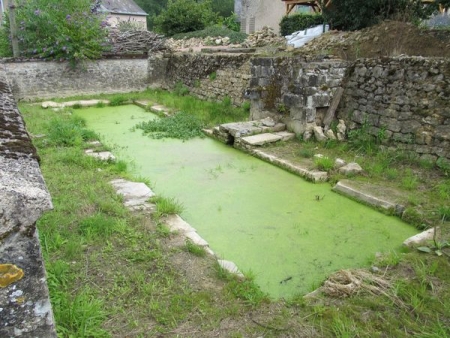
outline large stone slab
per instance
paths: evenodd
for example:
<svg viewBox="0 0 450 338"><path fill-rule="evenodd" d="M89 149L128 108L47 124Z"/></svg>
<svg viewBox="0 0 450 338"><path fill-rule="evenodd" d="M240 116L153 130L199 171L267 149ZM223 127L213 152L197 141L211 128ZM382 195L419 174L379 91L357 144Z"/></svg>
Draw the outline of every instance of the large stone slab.
<svg viewBox="0 0 450 338"><path fill-rule="evenodd" d="M218 263L221 268L225 270L242 278L245 276L240 272L240 271L234 262L229 261L225 260L218 260Z"/></svg>
<svg viewBox="0 0 450 338"><path fill-rule="evenodd" d="M283 139L283 137L279 135L268 133L263 133L265 134L260 134L251 136L243 137L242 140L245 143L254 146L260 146L264 145L268 143L273 143L279 141Z"/></svg>
<svg viewBox="0 0 450 338"><path fill-rule="evenodd" d="M441 235L441 231L439 227L437 227L436 230L433 228L424 231L407 239L403 242L403 245L411 247L426 243L427 242L432 241L435 234L434 232L436 231L436 238L439 239Z"/></svg>
<svg viewBox="0 0 450 338"><path fill-rule="evenodd" d="M44 108L57 108L72 107L76 105L82 106L83 107L87 107L94 106L100 103L105 104L105 105L110 103L110 101L108 100L101 100L93 99L91 100L86 100L70 101L59 103L60 102L46 101L41 103L41 107Z"/></svg>
<svg viewBox="0 0 450 338"><path fill-rule="evenodd" d="M332 190L339 193L371 206L384 210L390 213L396 213L404 207L401 206L386 200L381 199L372 195L367 192L362 191L355 188L344 182L340 181L333 187Z"/></svg>
<svg viewBox="0 0 450 338"><path fill-rule="evenodd" d="M110 182L116 190L118 194L122 195L124 199L124 205L128 207L132 207L145 206L149 198L155 196L154 192L144 183L128 181L123 179L117 179Z"/></svg>

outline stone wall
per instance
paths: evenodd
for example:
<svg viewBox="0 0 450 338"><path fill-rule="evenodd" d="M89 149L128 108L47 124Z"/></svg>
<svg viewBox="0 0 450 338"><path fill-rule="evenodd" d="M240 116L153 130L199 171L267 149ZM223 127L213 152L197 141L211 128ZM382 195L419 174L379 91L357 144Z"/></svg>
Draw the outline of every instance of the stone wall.
<svg viewBox="0 0 450 338"><path fill-rule="evenodd" d="M434 161L441 157L450 159L450 60L415 57L400 57L396 58L372 59L359 59L350 67L343 97L339 110L339 116L349 122L351 128L358 128L365 124L371 134L381 136L387 144L394 146L398 149L416 152L421 158Z"/></svg>
<svg viewBox="0 0 450 338"><path fill-rule="evenodd" d="M0 65L0 69L4 71L11 81L12 89L14 96L17 100L32 100L59 97L67 97L76 95L127 92L144 90L148 86L147 59L106 59L88 62L82 67L74 69L66 62L49 62L39 61L13 62L3 61Z"/></svg>
<svg viewBox="0 0 450 338"><path fill-rule="evenodd" d="M172 89L179 83L188 87L191 93L199 98L209 100L220 101L229 96L235 105L241 105L245 100L244 94L248 86L250 75L250 65L248 61L252 55L242 53L236 54L227 54L219 53L215 54L195 53L175 53L173 54L165 54L154 55L149 58L149 80L152 85Z"/></svg>
<svg viewBox="0 0 450 338"><path fill-rule="evenodd" d="M56 337L53 315L50 302L46 280L46 273L44 268L36 226L36 222L43 212L52 208L52 203L39 167L39 159L23 121L4 74L0 74L0 267L2 271L2 277L0 281L0 316L1 320L0 337ZM7 268L9 274L3 275Z"/></svg>
<svg viewBox="0 0 450 338"><path fill-rule="evenodd" d="M303 134L310 125L321 125L334 94L341 85L346 70L347 64L341 61L321 60L310 60L303 57L281 57L277 58L257 57L251 60L251 79L248 94L251 101L251 119L258 119L270 116L281 119L287 124L289 128L297 134Z"/></svg>

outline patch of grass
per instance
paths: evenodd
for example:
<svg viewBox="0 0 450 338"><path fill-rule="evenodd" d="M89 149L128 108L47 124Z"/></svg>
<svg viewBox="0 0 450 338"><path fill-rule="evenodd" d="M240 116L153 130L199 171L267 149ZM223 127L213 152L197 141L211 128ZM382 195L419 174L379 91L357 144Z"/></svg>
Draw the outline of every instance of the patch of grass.
<svg viewBox="0 0 450 338"><path fill-rule="evenodd" d="M302 147L299 152L300 156L304 158L312 158L314 155L314 149L313 149L309 147Z"/></svg>
<svg viewBox="0 0 450 338"><path fill-rule="evenodd" d="M142 122L133 127L135 128L143 130L143 133L155 139L168 138L175 138L183 140L186 140L197 137L204 137L202 130L204 124L196 116L183 112L176 113L178 114L157 120L151 120L146 122Z"/></svg>
<svg viewBox="0 0 450 338"><path fill-rule="evenodd" d="M104 102L100 101L96 103L95 107L98 108L102 108L106 106L106 104Z"/></svg>
<svg viewBox="0 0 450 338"><path fill-rule="evenodd" d="M112 106L118 106L123 105L129 102L129 100L127 96L123 95L115 95L108 101L110 101L109 105Z"/></svg>
<svg viewBox="0 0 450 338"><path fill-rule="evenodd" d="M212 81L216 80L217 76L217 74L218 73L214 72L210 74L209 75L209 80Z"/></svg>
<svg viewBox="0 0 450 338"><path fill-rule="evenodd" d="M187 239L185 242L185 247L186 251L198 257L205 257L206 255L206 253L205 248L192 242L191 240Z"/></svg>
<svg viewBox="0 0 450 338"><path fill-rule="evenodd" d="M327 172L332 170L334 166L334 160L326 156L322 156L324 157L316 157L314 160L315 165L318 170L325 171Z"/></svg>
<svg viewBox="0 0 450 338"><path fill-rule="evenodd" d="M419 183L418 180L417 176L410 170L408 168L402 178L401 183L402 187L407 190L413 190L417 188Z"/></svg>
<svg viewBox="0 0 450 338"><path fill-rule="evenodd" d="M174 198L169 198L161 196L155 196L150 199L150 203L151 202L156 204L156 212L154 213L154 217L158 219L163 216L167 215L176 214L181 214L184 208L182 204Z"/></svg>
<svg viewBox="0 0 450 338"><path fill-rule="evenodd" d="M97 134L86 128L86 123L81 117L64 115L61 117L51 119L48 123L46 128L47 130L47 137L44 141L49 143L49 145L56 146L80 146L84 141L97 140L98 138Z"/></svg>
<svg viewBox="0 0 450 338"><path fill-rule="evenodd" d="M187 96L190 92L189 88L186 86L181 82L177 82L173 90L174 94L178 96Z"/></svg>

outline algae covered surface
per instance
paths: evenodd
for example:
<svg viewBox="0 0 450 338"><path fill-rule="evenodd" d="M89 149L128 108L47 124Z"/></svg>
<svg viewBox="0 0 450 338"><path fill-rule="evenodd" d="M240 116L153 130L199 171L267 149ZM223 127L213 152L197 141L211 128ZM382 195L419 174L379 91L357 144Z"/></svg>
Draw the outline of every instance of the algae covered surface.
<svg viewBox="0 0 450 338"><path fill-rule="evenodd" d="M75 112L86 119L89 128L100 134L104 143L112 148L118 158L132 163L136 175L149 179L156 194L175 198L185 206L182 217L198 231L218 257L235 262L241 271L253 274L261 289L274 298L287 298L296 294L303 294L313 290L332 272L342 269L369 266L376 253L400 249L403 240L415 234L415 229L396 218L385 215L332 192L328 184L315 184L307 182L303 179L211 139L196 139L185 141L170 139L155 140L143 135L140 130L132 129L136 124L157 117L140 108L132 105L128 106L82 109Z"/></svg>

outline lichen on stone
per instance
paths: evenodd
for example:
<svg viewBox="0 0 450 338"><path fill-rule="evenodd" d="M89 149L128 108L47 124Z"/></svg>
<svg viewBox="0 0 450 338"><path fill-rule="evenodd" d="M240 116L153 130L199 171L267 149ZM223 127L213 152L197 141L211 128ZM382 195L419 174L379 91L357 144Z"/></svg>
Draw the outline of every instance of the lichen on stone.
<svg viewBox="0 0 450 338"><path fill-rule="evenodd" d="M12 264L0 264L0 287L2 288L6 287L15 282L21 279L24 275L24 274L23 270Z"/></svg>

